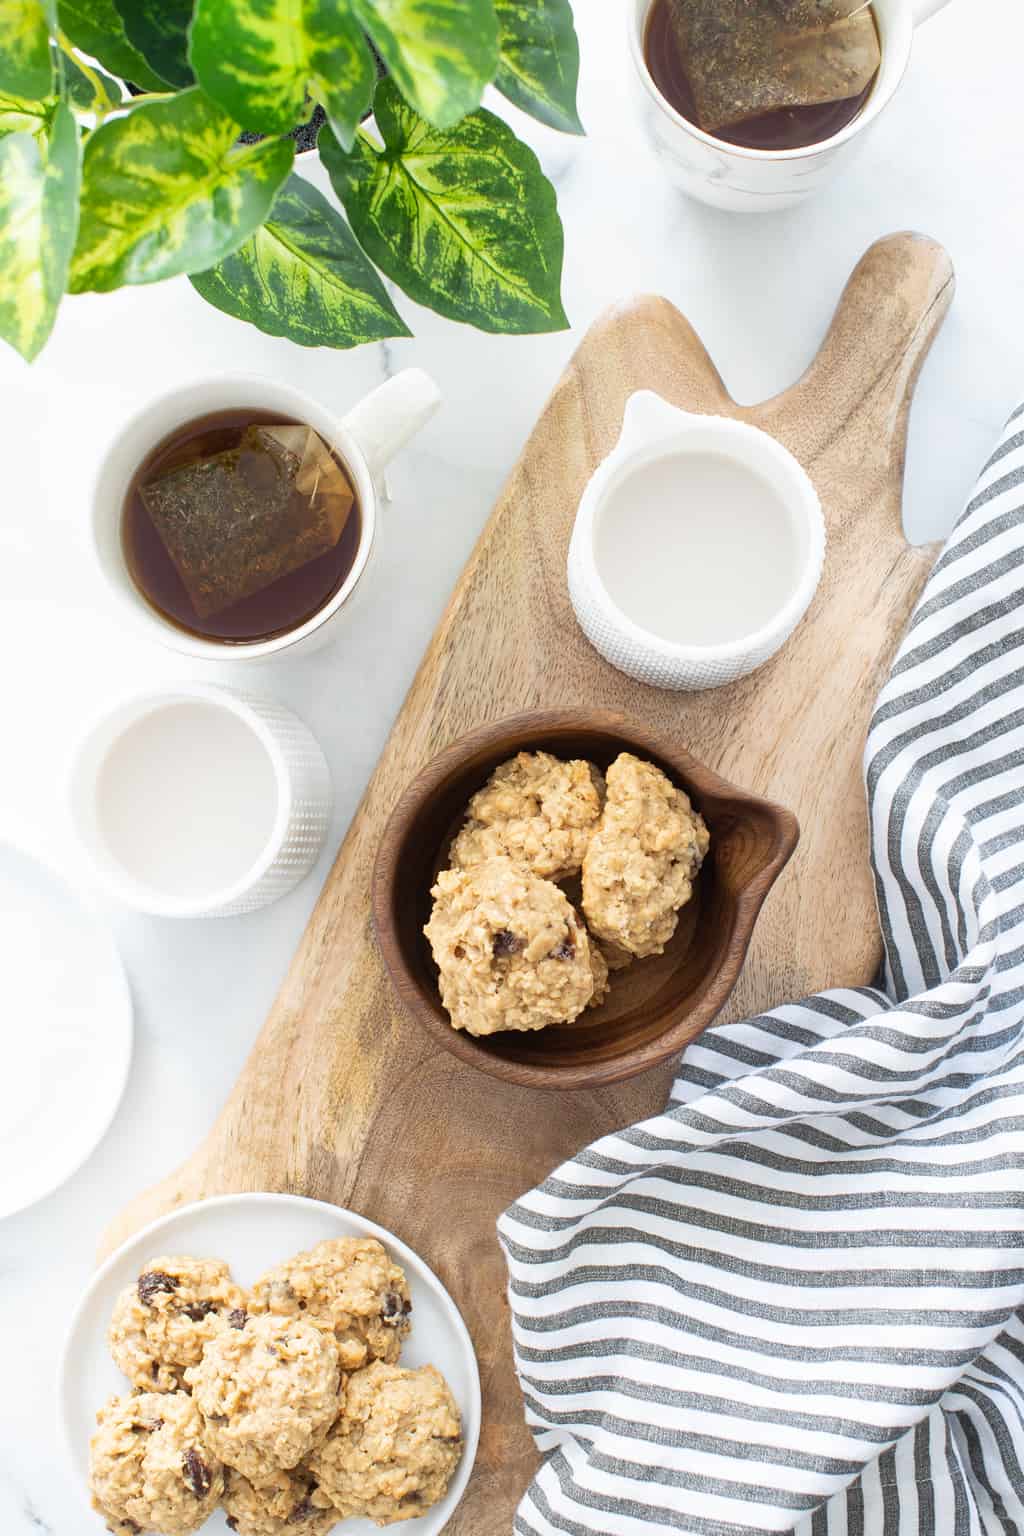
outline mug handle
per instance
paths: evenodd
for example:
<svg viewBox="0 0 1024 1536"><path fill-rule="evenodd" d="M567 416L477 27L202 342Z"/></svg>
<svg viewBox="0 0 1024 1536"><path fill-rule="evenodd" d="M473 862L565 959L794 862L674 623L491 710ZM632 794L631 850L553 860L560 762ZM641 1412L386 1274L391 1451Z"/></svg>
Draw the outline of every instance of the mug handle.
<svg viewBox="0 0 1024 1536"><path fill-rule="evenodd" d="M912 7L912 18L915 28L927 20L948 4L950 0L913 0Z"/></svg>
<svg viewBox="0 0 1024 1536"><path fill-rule="evenodd" d="M420 368L408 368L379 386L357 404L342 420L342 425L355 440L366 461L371 477L376 484L391 459L434 414L441 401L441 392L431 376Z"/></svg>

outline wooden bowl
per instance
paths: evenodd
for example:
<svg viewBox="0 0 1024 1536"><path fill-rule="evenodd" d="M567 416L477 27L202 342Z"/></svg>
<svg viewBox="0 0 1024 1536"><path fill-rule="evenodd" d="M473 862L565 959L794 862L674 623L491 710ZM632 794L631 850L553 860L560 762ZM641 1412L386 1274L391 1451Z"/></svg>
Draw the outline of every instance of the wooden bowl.
<svg viewBox="0 0 1024 1536"><path fill-rule="evenodd" d="M675 1056L715 1018L735 986L761 905L799 840L798 821L789 811L729 784L682 750L621 715L598 710L531 712L481 728L460 739L428 764L404 792L385 829L373 876L373 916L383 958L401 1000L433 1040L469 1064L517 1085L556 1089L592 1087L624 1080ZM519 752L540 749L563 758L587 758L605 770L622 750L653 762L689 795L710 829L711 845L690 902L682 909L676 934L661 956L648 958L612 975L610 998L571 1025L478 1038L452 1027L440 999L436 967L423 929L431 914L431 886L447 861L450 842L462 824L469 799L498 765Z"/></svg>

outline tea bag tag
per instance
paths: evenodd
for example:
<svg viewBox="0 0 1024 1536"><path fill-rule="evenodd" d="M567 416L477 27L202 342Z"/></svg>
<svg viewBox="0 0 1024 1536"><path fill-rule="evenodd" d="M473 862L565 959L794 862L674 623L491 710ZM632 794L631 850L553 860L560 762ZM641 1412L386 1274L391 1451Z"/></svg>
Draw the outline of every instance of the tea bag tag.
<svg viewBox="0 0 1024 1536"><path fill-rule="evenodd" d="M308 502L312 519L321 525L332 546L341 538L354 502L354 494L348 478L321 437L311 428L299 425L276 425L257 429L257 433L265 440L275 443L293 456L298 465L294 480L294 494Z"/></svg>

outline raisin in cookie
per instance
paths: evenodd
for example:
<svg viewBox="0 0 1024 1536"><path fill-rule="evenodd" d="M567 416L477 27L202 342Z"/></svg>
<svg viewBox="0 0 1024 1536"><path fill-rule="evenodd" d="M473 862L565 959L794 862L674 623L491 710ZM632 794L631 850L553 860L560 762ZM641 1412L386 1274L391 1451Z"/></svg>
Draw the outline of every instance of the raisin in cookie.
<svg viewBox="0 0 1024 1536"><path fill-rule="evenodd" d="M597 939L641 957L661 953L676 928L679 910L690 898L694 879L708 850L709 836L702 818L692 809L689 799L655 766L623 752L608 769L606 800L598 826L588 845L582 872L583 908L589 927Z"/></svg>
<svg viewBox="0 0 1024 1536"><path fill-rule="evenodd" d="M242 1328L224 1330L207 1345L200 1363L185 1373L205 1425L208 1443L222 1461L258 1485L298 1465L321 1440L339 1412L342 1384L337 1343L332 1335L299 1317L250 1316Z"/></svg>
<svg viewBox="0 0 1024 1536"><path fill-rule="evenodd" d="M342 1370L355 1370L375 1359L395 1362L410 1326L411 1299L403 1270L392 1262L383 1246L373 1238L346 1238L323 1242L266 1272L251 1290L250 1311L287 1316L305 1315L306 1320L332 1332L338 1341Z"/></svg>
<svg viewBox="0 0 1024 1536"><path fill-rule="evenodd" d="M632 965L636 957L607 940L602 940L599 945L591 933L590 937L592 951L598 948L605 967L609 973L620 971ZM561 883L561 887L574 907L582 918L582 876L578 875L568 881ZM598 998L591 1006L597 1006Z"/></svg>
<svg viewBox="0 0 1024 1536"><path fill-rule="evenodd" d="M232 1280L228 1266L218 1261L179 1257L160 1257L150 1260L135 1283L119 1294L108 1331L108 1342L114 1361L137 1389L173 1392L182 1386L184 1369L198 1363L207 1342L226 1326L231 1313L245 1308L245 1294Z"/></svg>
<svg viewBox="0 0 1024 1536"><path fill-rule="evenodd" d="M441 998L455 1028L480 1036L504 1030L528 1031L575 1019L590 1002L596 989L588 935L580 918L558 886L531 874L508 858L498 857L466 870L442 871L433 890L434 908L425 930L439 970Z"/></svg>
<svg viewBox="0 0 1024 1536"><path fill-rule="evenodd" d="M344 1408L333 1430L309 1463L323 1492L331 1498L342 1517L365 1516L382 1526L419 1516L443 1497L462 1454L460 1414L446 1382L433 1365L411 1371L377 1362L349 1378Z"/></svg>
<svg viewBox="0 0 1024 1536"><path fill-rule="evenodd" d="M588 761L562 761L545 752L522 753L497 767L485 786L469 801L466 823L450 847L451 867L468 869L496 856L508 856L532 873L557 882L579 871L589 838L597 823L603 802L604 786L602 776Z"/></svg>
<svg viewBox="0 0 1024 1536"><path fill-rule="evenodd" d="M215 1510L224 1488L223 1466L209 1446L199 1412L186 1392L135 1394L110 1400L97 1416L98 1429L90 1444L90 1485L94 1507L117 1536L139 1536L143 1532L157 1531L163 1536L186 1536L198 1530Z"/></svg>
<svg viewBox="0 0 1024 1536"><path fill-rule="evenodd" d="M239 1472L227 1469L223 1504L229 1528L241 1536L325 1536L334 1529L340 1517L339 1512L318 1487L312 1474L304 1466L291 1471L280 1471L265 1483L255 1486Z"/></svg>

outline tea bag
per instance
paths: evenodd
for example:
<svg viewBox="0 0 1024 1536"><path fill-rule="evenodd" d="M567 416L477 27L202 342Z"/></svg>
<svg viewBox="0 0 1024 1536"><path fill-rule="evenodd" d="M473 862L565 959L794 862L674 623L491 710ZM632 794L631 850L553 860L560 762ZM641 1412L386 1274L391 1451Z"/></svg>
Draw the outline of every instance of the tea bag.
<svg viewBox="0 0 1024 1536"><path fill-rule="evenodd" d="M878 36L868 0L668 0L672 25L695 102L698 125L710 133L775 110L841 101L857 95L868 87L881 62Z"/></svg>
<svg viewBox="0 0 1024 1536"><path fill-rule="evenodd" d="M218 613L331 550L339 541L353 506L354 494L348 479L320 437L307 426L280 425L247 427L239 446L171 470L140 487L140 495L151 520L183 582L198 616L205 618Z"/></svg>

